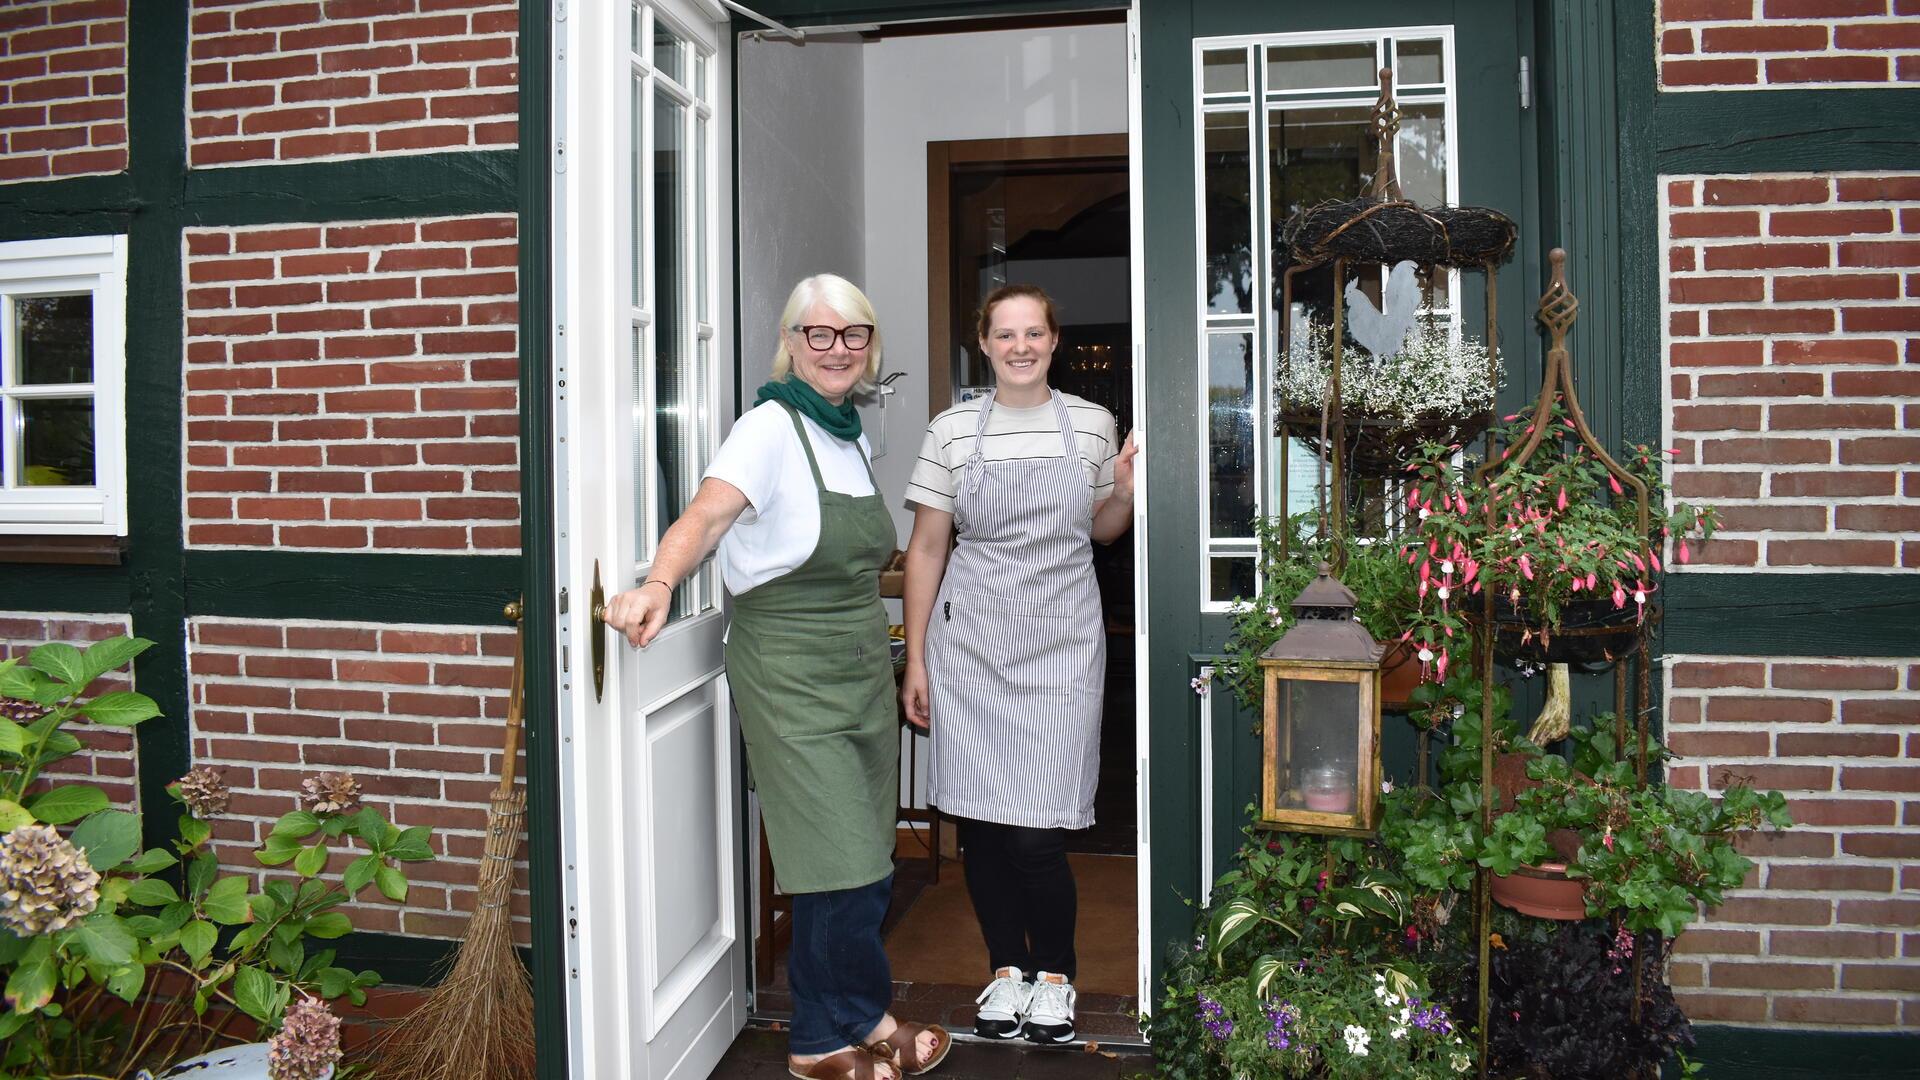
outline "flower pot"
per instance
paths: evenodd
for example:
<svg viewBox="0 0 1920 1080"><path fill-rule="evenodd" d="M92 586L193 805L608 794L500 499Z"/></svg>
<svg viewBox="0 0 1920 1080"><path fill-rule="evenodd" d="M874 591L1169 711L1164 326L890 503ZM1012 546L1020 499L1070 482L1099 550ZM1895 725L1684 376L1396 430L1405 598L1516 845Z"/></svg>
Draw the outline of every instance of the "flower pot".
<svg viewBox="0 0 1920 1080"><path fill-rule="evenodd" d="M1422 684L1422 669L1415 650L1409 643L1401 642L1391 646L1382 661L1381 703L1384 710L1403 710L1409 707L1411 693Z"/></svg>
<svg viewBox="0 0 1920 1080"><path fill-rule="evenodd" d="M1583 670L1598 669L1630 656L1638 649L1642 610L1631 602L1617 609L1611 599L1603 597L1566 603L1561 608L1561 626L1549 630L1536 624L1531 617L1504 598L1495 597L1493 612L1496 656L1504 662L1524 661L1535 664L1565 663ZM1645 618L1657 618L1658 607L1650 603L1645 608Z"/></svg>
<svg viewBox="0 0 1920 1080"><path fill-rule="evenodd" d="M1493 875L1491 879L1492 896L1496 902L1527 915L1554 920L1579 920L1587 917L1583 882L1566 876L1564 863L1550 862L1537 866L1519 866L1512 875Z"/></svg>

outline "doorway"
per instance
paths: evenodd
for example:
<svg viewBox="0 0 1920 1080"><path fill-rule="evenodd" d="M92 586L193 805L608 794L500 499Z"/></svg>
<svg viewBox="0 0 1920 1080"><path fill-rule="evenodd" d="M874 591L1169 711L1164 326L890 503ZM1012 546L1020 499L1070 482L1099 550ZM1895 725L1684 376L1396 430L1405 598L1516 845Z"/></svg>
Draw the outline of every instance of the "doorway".
<svg viewBox="0 0 1920 1080"><path fill-rule="evenodd" d="M1132 428L1133 395L1127 49L1123 11L1015 25L1003 21L870 27L795 44L747 35L739 45L741 387L749 390L763 379L780 303L795 279L828 269L862 284L880 315L892 392L862 405L863 423L874 442L874 469L904 545L913 521L903 495L929 418L990 384L972 329L980 298L998 284L1031 281L1053 294L1063 325L1050 379L1057 388L1111 410L1123 435ZM1069 845L1080 892L1080 1028L1089 1039L1128 1042L1139 1038L1134 1018L1139 982L1138 842L1133 545L1129 537L1095 549L1110 655L1095 824ZM885 925L904 1016L970 1031L973 1000L990 976L951 830L925 798L926 740L903 729L901 812L894 906ZM754 881L754 1016L778 1021L786 1012L782 902L770 882ZM749 844L760 846L750 805Z"/></svg>

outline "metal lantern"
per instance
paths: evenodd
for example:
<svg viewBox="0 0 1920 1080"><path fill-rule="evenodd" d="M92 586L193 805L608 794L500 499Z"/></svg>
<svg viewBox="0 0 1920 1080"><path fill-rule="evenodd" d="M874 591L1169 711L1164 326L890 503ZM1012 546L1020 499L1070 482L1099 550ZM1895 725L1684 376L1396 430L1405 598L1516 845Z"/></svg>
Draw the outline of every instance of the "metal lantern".
<svg viewBox="0 0 1920 1080"><path fill-rule="evenodd" d="M1371 833L1377 825L1380 769L1380 663L1385 649L1352 617L1356 598L1322 563L1317 578L1292 601L1295 625L1259 658L1264 684L1263 762L1260 823L1269 827L1324 833Z"/></svg>

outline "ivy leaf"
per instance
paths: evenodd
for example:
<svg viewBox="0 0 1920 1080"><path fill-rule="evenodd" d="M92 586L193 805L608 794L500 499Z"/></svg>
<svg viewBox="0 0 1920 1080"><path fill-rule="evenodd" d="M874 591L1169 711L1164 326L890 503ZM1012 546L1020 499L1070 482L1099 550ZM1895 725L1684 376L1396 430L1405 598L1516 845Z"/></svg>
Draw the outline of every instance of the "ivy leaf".
<svg viewBox="0 0 1920 1080"><path fill-rule="evenodd" d="M79 707L78 711L94 723L102 726L131 727L161 714L157 703L145 695L128 691L116 691L100 695Z"/></svg>
<svg viewBox="0 0 1920 1080"><path fill-rule="evenodd" d="M47 791L29 802L28 808L39 821L49 824L65 824L105 809L111 804L104 791L89 785L74 784L60 786Z"/></svg>
<svg viewBox="0 0 1920 1080"><path fill-rule="evenodd" d="M71 842L85 851L92 868L103 873L119 866L139 850L141 822L138 814L109 810L91 814L72 831Z"/></svg>
<svg viewBox="0 0 1920 1080"><path fill-rule="evenodd" d="M275 977L260 968L242 965L237 971L235 979L235 1002L241 1010L263 1024L270 1024L274 1016L274 1006L278 996Z"/></svg>
<svg viewBox="0 0 1920 1080"><path fill-rule="evenodd" d="M201 906L207 918L222 925L237 925L247 920L248 910L247 899L248 879L238 876L228 876L217 881L209 888Z"/></svg>
<svg viewBox="0 0 1920 1080"><path fill-rule="evenodd" d="M405 902L410 887L404 874L396 868L382 864L378 866L375 872L375 883L380 892L390 900L397 902Z"/></svg>

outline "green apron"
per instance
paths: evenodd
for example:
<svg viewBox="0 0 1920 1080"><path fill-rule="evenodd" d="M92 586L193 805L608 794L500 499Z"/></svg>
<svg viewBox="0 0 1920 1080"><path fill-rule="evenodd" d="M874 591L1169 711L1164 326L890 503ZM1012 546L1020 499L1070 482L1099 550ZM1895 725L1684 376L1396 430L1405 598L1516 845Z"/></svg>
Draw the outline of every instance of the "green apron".
<svg viewBox="0 0 1920 1080"><path fill-rule="evenodd" d="M880 494L853 496L827 490L800 416L786 405L817 486L821 531L815 551L795 570L736 596L726 651L728 672L779 888L786 893L822 892L869 885L891 874L898 808L899 734L886 614L878 593L877 575L895 547L896 529Z"/></svg>

